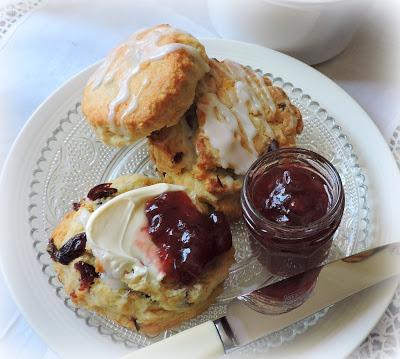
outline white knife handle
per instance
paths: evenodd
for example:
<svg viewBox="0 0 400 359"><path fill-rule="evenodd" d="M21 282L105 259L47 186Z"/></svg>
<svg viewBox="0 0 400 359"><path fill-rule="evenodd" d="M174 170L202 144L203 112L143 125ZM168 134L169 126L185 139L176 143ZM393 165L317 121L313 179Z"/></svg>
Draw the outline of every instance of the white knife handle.
<svg viewBox="0 0 400 359"><path fill-rule="evenodd" d="M224 349L220 338L216 328L212 321L209 321L202 324L181 332L173 336L151 345L123 356L121 359L156 359L160 358L189 359L212 359L219 358L224 355Z"/></svg>

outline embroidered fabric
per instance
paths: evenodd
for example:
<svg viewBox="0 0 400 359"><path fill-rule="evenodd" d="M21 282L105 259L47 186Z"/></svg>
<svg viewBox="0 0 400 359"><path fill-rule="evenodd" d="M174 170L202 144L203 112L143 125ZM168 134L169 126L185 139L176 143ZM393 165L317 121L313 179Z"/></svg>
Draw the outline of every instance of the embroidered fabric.
<svg viewBox="0 0 400 359"><path fill-rule="evenodd" d="M377 325L369 335L363 342L349 357L349 359L354 359L377 358L381 359L386 358L396 358L400 351L400 287L399 285L391 303Z"/></svg>
<svg viewBox="0 0 400 359"><path fill-rule="evenodd" d="M350 359L379 358L393 358L400 353L400 285L399 285L391 303L377 325L369 335L358 348L353 351L349 358ZM400 169L400 124L395 130L389 142L389 146Z"/></svg>

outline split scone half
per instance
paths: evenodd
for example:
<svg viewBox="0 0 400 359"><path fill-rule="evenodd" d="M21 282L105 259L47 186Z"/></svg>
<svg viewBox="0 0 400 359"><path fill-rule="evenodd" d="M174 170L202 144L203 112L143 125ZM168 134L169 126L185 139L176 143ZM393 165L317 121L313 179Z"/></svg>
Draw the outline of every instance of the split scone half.
<svg viewBox="0 0 400 359"><path fill-rule="evenodd" d="M229 225L222 213L207 211L184 187L162 183L157 180L136 174L117 178L111 182L96 186L68 212L55 229L48 245L48 252L52 258L57 275L74 304L104 316L127 328L149 335L154 335L194 317L208 308L222 291L224 281L234 260L234 253Z"/></svg>
<svg viewBox="0 0 400 359"><path fill-rule="evenodd" d="M167 182L185 185L197 195L198 200L208 204L231 217L238 218L241 212L239 200L244 175L253 162L263 153L269 149L295 145L296 136L301 133L303 126L301 113L291 102L283 90L272 85L269 79L247 67L229 60L221 61L213 59L209 62L210 70L199 83L194 104L177 125L154 132L149 137L149 151L157 169Z"/></svg>

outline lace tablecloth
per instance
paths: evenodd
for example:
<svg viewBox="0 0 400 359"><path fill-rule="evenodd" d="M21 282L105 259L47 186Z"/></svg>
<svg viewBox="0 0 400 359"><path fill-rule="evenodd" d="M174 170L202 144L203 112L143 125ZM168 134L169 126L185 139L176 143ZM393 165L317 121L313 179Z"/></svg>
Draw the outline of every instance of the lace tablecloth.
<svg viewBox="0 0 400 359"><path fill-rule="evenodd" d="M344 87L369 113L385 137L400 168L400 102L397 97L400 92L399 60L400 46L395 25L400 22L399 10L397 0L386 0L377 2L347 50L335 59L316 67ZM0 94L0 112L4 114L0 119L0 169L12 143L25 121L40 102L59 85L77 71L104 55L89 47L87 51L87 56L79 61L73 60L70 65L64 68L60 66L61 61L57 54L50 58L42 59L44 65L55 68L47 72L48 79L24 78L25 83L13 81L12 73L1 79ZM0 346L14 346L7 349L8 356L27 358L53 358L57 357L33 331L25 321L12 300L0 272ZM204 0L198 0L194 8L192 1L176 0L162 0L146 3L147 7L141 6L143 13L151 14L151 18L138 15L133 20L132 29L159 22L167 21L172 22L198 36L217 36L209 20ZM25 0L8 4L0 0L0 71L7 62L1 55L6 50L15 55L18 49L9 50L13 45L13 34L23 28L23 24L35 11L44 16L49 16L58 11L62 13L63 7L67 6L66 16L71 16L80 9L78 1L52 2L44 0ZM360 346L351 354L349 358L379 358L394 357L400 353L400 285L391 303L377 325ZM31 98L18 98L19 86L31 86L33 90L37 85L41 85ZM133 31L127 28L119 29L110 35L109 44L113 44ZM21 56L34 52L36 47L33 43L30 49L23 48ZM11 94L16 95L12 102L4 100ZM98 8L105 7L106 2L98 2ZM57 51L63 52L61 39ZM4 74L18 70L10 67ZM26 66L26 62L16 61L19 65ZM163 6L170 6L160 10L159 6L161 2ZM154 6L154 11L149 11L149 7ZM103 30L99 29L99 37Z"/></svg>

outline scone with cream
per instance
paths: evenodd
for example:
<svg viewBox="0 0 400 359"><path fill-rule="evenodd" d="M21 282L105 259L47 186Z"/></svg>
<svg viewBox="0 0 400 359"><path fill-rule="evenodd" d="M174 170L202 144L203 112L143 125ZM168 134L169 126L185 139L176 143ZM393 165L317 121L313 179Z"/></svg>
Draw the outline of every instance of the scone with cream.
<svg viewBox="0 0 400 359"><path fill-rule="evenodd" d="M198 40L183 31L175 29L168 25L160 25L137 32L111 52L90 78L84 90L82 105L83 113L97 135L104 143L114 146L121 146L128 145L156 130L176 124L193 102L198 81L202 78L209 69L207 56L203 46Z"/></svg>
<svg viewBox="0 0 400 359"><path fill-rule="evenodd" d="M216 212L209 212L193 198L191 192L181 186L161 183L157 180L138 175L121 176L109 183L99 185L90 190L86 197L74 205L55 229L49 242L48 251L54 262L54 266L59 279L75 304L105 316L130 329L153 335L179 324L197 315L206 309L222 291L223 282L234 259L230 228L223 214Z"/></svg>
<svg viewBox="0 0 400 359"><path fill-rule="evenodd" d="M221 61L213 59L209 61L210 71L199 83L195 101L191 108L177 125L154 132L149 137L149 146L150 154L158 170L164 177L167 182L184 185L195 192L199 200L232 217L240 216L239 194L242 186L243 176L254 161L271 146L294 146L296 137L302 130L303 124L300 112L290 101L282 89L272 86L270 80L249 68L229 60Z"/></svg>

